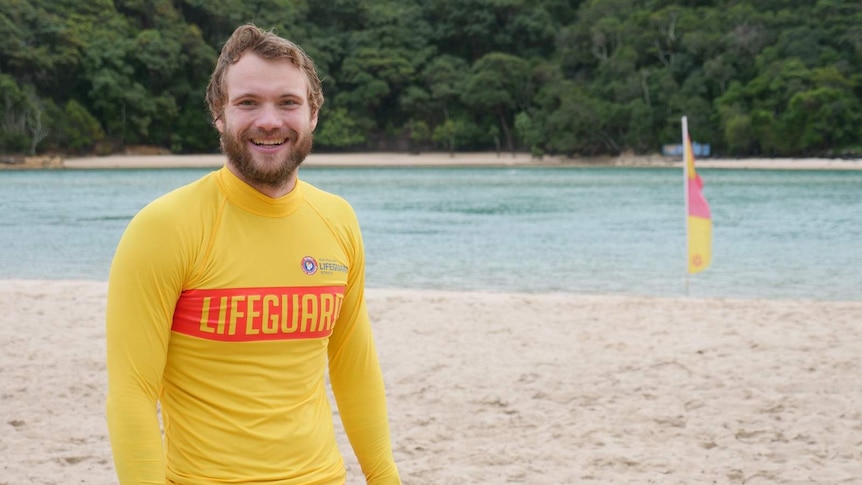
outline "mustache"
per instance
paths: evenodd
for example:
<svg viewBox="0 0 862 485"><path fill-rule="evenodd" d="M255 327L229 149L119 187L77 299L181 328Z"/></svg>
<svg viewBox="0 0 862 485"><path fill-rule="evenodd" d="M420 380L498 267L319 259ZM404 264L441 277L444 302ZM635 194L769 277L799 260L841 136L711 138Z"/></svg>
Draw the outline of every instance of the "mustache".
<svg viewBox="0 0 862 485"><path fill-rule="evenodd" d="M253 138L265 138L269 137L274 138L284 138L288 140L294 140L298 138L298 133L294 130L288 128L286 129L265 130L257 129L250 129L240 133L240 139L247 140Z"/></svg>

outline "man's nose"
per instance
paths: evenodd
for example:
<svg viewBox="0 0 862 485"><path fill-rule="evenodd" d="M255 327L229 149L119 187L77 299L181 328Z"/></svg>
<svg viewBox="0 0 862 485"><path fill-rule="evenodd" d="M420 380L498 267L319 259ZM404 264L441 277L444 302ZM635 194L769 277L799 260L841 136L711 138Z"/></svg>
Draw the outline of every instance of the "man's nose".
<svg viewBox="0 0 862 485"><path fill-rule="evenodd" d="M263 130L272 130L280 127L282 123L282 119L278 110L277 107L270 103L266 103L262 105L255 122L256 127Z"/></svg>

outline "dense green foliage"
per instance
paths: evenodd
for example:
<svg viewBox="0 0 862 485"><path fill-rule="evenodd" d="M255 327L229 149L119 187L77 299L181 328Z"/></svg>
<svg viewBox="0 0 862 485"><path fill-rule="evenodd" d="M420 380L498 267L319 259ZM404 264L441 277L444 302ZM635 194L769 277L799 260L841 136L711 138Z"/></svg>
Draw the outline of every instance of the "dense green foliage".
<svg viewBox="0 0 862 485"><path fill-rule="evenodd" d="M679 139L680 117L687 114L694 139L712 145L715 153L736 156L837 156L862 153L862 3L857 0L819 0L810 2L715 0L197 0L0 0L0 152L110 153L129 145L154 145L179 153L216 151L218 142L204 103L204 91L222 43L237 25L251 21L300 43L318 63L326 97L316 138L317 150L516 150L542 154L584 155L655 152Z"/></svg>

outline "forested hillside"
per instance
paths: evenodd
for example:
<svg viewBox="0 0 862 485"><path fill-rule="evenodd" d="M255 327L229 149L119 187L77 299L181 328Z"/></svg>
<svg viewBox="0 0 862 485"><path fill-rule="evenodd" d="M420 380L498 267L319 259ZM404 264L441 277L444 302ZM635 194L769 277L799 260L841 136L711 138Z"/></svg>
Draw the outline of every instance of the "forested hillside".
<svg viewBox="0 0 862 485"><path fill-rule="evenodd" d="M112 153L130 145L153 145L178 153L217 152L218 141L204 104L204 91L222 43L237 25L249 21L296 41L318 62L326 97L315 139L317 151L407 150L420 151L514 150L563 155L586 155L659 152L662 144L679 142L681 115L687 115L694 140L712 145L713 153L728 156L842 156L862 154L862 3L858 0L759 0L755 2L736 0L121 0L0 0L0 153Z"/></svg>

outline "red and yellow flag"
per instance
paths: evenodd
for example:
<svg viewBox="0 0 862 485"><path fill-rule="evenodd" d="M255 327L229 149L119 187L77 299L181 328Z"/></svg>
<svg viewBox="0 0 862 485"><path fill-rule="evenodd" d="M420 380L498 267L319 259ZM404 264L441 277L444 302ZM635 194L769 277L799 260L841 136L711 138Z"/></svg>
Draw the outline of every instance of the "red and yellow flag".
<svg viewBox="0 0 862 485"><path fill-rule="evenodd" d="M693 150L687 127L687 120L683 117L683 137L685 170L687 222L687 234L688 272L692 274L705 270L710 265L712 254L712 225L710 209L702 191L703 183L700 177L695 171Z"/></svg>

